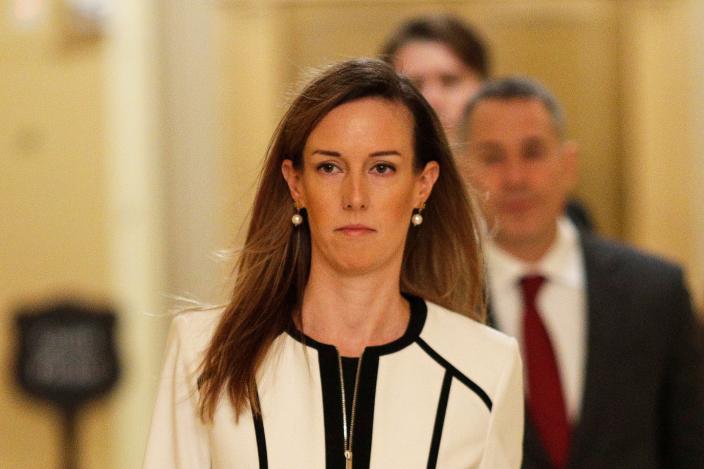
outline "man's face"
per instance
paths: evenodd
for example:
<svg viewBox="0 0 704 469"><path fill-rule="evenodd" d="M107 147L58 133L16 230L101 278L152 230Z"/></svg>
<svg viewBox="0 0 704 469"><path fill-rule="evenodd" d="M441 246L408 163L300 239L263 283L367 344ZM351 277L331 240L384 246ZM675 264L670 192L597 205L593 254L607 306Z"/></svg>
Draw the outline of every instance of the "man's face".
<svg viewBox="0 0 704 469"><path fill-rule="evenodd" d="M468 124L468 151L461 157L460 166L466 180L477 194L483 214L497 244L508 251L528 260L537 260L552 245L556 232L556 222L563 212L567 195L576 182L576 148L572 145L561 141L548 110L538 99L489 99L482 101L476 106Z"/></svg>
<svg viewBox="0 0 704 469"><path fill-rule="evenodd" d="M458 58L452 50L444 44L437 41L415 40L409 42L400 48L394 56L393 65L395 69L409 78L417 87L436 112L451 143L456 141L456 131L465 106L481 85L481 77Z"/></svg>

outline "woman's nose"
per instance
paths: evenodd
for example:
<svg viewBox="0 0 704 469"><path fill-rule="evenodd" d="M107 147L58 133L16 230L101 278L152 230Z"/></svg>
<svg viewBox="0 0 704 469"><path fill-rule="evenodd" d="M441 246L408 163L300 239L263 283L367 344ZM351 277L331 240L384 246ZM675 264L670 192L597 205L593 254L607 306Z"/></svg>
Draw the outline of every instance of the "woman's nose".
<svg viewBox="0 0 704 469"><path fill-rule="evenodd" d="M343 207L348 210L366 209L369 205L367 185L365 180L362 176L348 175L343 183Z"/></svg>

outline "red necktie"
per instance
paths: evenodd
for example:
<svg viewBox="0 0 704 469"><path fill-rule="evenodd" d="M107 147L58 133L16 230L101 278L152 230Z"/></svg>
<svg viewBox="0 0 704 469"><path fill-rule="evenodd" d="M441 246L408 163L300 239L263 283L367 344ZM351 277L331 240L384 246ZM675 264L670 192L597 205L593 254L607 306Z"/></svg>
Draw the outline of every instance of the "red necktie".
<svg viewBox="0 0 704 469"><path fill-rule="evenodd" d="M528 386L527 407L541 439L555 468L561 469L566 467L569 447L570 430L559 372L554 352L549 335L536 308L535 301L537 293L545 280L541 275L522 277L521 282L524 304L523 334Z"/></svg>

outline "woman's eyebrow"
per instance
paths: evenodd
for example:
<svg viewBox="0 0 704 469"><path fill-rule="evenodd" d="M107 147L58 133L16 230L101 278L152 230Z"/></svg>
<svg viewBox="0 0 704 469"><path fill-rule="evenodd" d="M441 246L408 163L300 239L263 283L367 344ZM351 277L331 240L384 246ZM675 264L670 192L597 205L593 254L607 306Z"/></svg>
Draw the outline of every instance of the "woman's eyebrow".
<svg viewBox="0 0 704 469"><path fill-rule="evenodd" d="M388 156L393 155L401 156L401 153L395 150L382 150L384 151L379 151L370 153L369 156L372 157Z"/></svg>
<svg viewBox="0 0 704 469"><path fill-rule="evenodd" d="M397 156L401 156L401 152L394 150L383 150L379 151L376 151L369 154L370 157L378 157L395 155ZM341 157L341 153L336 151L321 149L316 149L310 154L316 154L324 156Z"/></svg>
<svg viewBox="0 0 704 469"><path fill-rule="evenodd" d="M310 154L321 154L319 155L325 156L340 157L341 155L340 153L335 151L329 150L320 149L316 149Z"/></svg>

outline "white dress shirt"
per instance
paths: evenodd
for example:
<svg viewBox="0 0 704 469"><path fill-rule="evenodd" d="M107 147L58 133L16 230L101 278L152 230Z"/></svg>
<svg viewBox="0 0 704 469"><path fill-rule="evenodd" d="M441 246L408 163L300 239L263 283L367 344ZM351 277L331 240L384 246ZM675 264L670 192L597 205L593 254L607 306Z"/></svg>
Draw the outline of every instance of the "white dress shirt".
<svg viewBox="0 0 704 469"><path fill-rule="evenodd" d="M489 239L485 243L492 311L498 328L508 334L517 338L523 350L522 324L523 304L520 278L529 274L541 274L546 280L538 293L536 306L550 336L558 365L568 414L571 421L575 422L579 416L582 398L586 357L587 310L584 264L578 233L574 225L564 217L558 221L557 239L547 253L537 263L526 263L508 254Z"/></svg>

